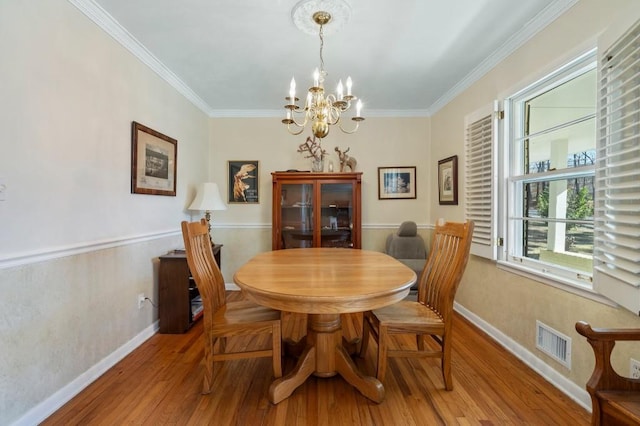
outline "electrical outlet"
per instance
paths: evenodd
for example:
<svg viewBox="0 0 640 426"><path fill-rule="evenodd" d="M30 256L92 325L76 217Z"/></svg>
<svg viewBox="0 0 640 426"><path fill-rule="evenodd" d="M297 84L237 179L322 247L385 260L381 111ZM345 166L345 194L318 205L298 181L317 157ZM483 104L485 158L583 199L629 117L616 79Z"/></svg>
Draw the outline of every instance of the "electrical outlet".
<svg viewBox="0 0 640 426"><path fill-rule="evenodd" d="M144 294L145 293L142 293L138 295L138 309L142 309L146 298Z"/></svg>
<svg viewBox="0 0 640 426"><path fill-rule="evenodd" d="M630 361L630 377L636 379L640 379L640 361L634 360L636 359L631 358Z"/></svg>

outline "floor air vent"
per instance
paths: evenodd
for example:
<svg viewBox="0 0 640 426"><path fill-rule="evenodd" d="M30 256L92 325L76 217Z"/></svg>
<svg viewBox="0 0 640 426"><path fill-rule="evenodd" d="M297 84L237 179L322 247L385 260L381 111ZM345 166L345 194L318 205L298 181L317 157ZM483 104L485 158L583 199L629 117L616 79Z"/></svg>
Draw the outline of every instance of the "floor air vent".
<svg viewBox="0 0 640 426"><path fill-rule="evenodd" d="M549 355L563 365L570 369L571 367L571 338L536 320L537 331L536 334L536 344L537 348Z"/></svg>

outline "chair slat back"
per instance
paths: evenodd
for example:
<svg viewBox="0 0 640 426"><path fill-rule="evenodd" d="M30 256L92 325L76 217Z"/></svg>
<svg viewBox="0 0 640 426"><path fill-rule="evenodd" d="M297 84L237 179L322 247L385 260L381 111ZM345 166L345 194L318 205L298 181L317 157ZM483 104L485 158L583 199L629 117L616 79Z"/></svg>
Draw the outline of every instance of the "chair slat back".
<svg viewBox="0 0 640 426"><path fill-rule="evenodd" d="M182 230L188 266L197 286L201 296L203 304L205 324L208 324L212 314L226 303L224 280L213 254L207 223L205 218L198 222L182 222Z"/></svg>
<svg viewBox="0 0 640 426"><path fill-rule="evenodd" d="M447 222L441 225L436 225L427 261L420 277L418 292L418 301L432 308L444 318L448 317L452 314L454 297L468 261L474 224L471 220L463 223Z"/></svg>

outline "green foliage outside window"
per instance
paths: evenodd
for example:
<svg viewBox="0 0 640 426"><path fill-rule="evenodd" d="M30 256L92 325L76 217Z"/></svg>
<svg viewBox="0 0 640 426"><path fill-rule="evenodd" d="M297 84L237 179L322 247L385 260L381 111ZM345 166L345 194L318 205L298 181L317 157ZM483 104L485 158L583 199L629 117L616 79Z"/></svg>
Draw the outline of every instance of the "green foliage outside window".
<svg viewBox="0 0 640 426"><path fill-rule="evenodd" d="M587 186L583 186L577 191L571 189L570 187L567 203L567 211L566 218L574 220L583 220L593 217L594 209L593 198ZM544 188L538 195L537 200L537 210L541 217L548 217L549 209L549 189L546 184ZM568 224L569 230L576 224Z"/></svg>

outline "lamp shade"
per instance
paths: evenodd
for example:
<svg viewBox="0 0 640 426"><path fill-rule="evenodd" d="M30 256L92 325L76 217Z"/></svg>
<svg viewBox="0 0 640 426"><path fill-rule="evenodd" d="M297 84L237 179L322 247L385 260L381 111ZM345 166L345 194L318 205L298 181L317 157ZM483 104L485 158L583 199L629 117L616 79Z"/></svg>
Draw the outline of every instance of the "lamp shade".
<svg viewBox="0 0 640 426"><path fill-rule="evenodd" d="M226 210L227 208L220 195L218 184L209 182L200 184L197 189L197 193L195 198L189 207L189 210L207 211Z"/></svg>

